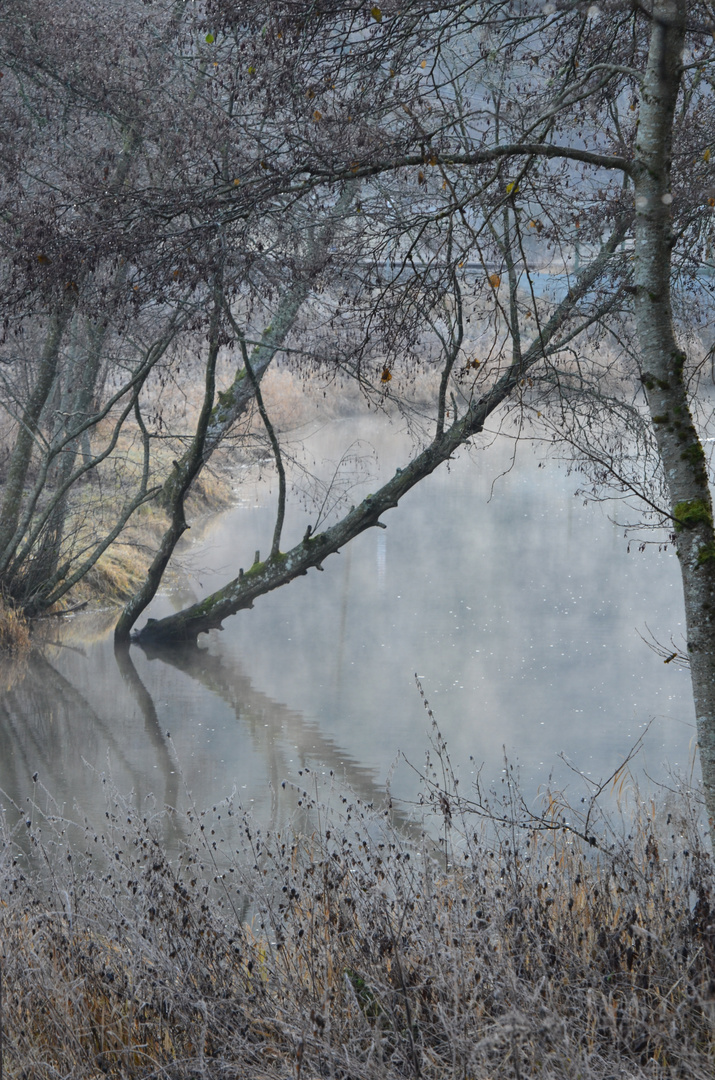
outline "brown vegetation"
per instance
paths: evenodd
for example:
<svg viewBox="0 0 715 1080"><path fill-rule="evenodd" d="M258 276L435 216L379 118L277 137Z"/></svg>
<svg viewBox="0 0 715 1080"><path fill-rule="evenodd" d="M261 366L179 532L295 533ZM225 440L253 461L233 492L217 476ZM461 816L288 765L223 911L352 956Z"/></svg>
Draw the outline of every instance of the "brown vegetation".
<svg viewBox="0 0 715 1080"><path fill-rule="evenodd" d="M392 827L388 809L377 810L336 791L323 803L309 769L297 794L299 816L285 831L261 830L230 801L174 825L191 835L173 861L160 837L166 818L144 816L115 795L108 802L106 820L72 835L65 819L30 810L25 821L3 834L0 921L3 945L4 1061L7 1078L131 1078L404 1078L549 1078L676 1077L709 1080L715 1068L715 943L712 863L702 841L697 811L686 792L670 798L670 811L640 803L621 830L591 800L570 811L554 792L537 818L527 812L507 768L502 801L464 801L437 781L442 772L427 765L422 807L443 823L444 843L409 839Z"/></svg>
<svg viewBox="0 0 715 1080"><path fill-rule="evenodd" d="M27 621L12 603L7 601L0 595L0 655L10 656L19 659L26 655L30 646L30 639Z"/></svg>

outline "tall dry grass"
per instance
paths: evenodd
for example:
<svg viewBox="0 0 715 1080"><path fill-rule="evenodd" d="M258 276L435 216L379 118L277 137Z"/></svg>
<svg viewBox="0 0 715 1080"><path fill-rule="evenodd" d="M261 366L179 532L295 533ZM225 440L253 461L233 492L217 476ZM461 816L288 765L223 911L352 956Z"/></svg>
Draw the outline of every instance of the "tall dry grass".
<svg viewBox="0 0 715 1080"><path fill-rule="evenodd" d="M572 809L553 791L537 815L525 807L510 769L496 798L474 790L464 799L455 785L438 732L435 752L422 775L421 813L436 816L444 836L438 844L427 826L410 839L391 825L389 806L369 807L336 787L325 792L306 768L295 819L284 830L261 829L230 798L203 814L192 810L181 824L188 836L178 857L170 858L162 839L165 814L138 813L131 803L110 792L104 821L73 826L62 816L39 811L39 790L14 828L4 818L0 870L4 1074L7 1080L73 1078L276 1078L524 1080L540 1077L561 1080L670 1077L710 1080L715 1073L715 902L711 857L704 844L699 809L688 790L671 794L668 809L638 799L620 823L592 798Z"/></svg>
<svg viewBox="0 0 715 1080"><path fill-rule="evenodd" d="M30 650L30 634L28 624L21 611L0 594L0 656L10 657L16 660L22 660Z"/></svg>

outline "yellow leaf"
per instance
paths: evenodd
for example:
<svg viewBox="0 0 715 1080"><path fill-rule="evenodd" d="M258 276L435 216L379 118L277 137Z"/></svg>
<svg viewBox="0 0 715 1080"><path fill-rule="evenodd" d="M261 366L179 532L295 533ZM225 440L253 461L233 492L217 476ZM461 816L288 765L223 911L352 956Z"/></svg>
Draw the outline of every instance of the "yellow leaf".
<svg viewBox="0 0 715 1080"><path fill-rule="evenodd" d="M434 154L430 157L429 161L429 165L431 166L435 166L439 163L437 158Z"/></svg>
<svg viewBox="0 0 715 1080"><path fill-rule="evenodd" d="M319 110L316 109L313 114L313 118L316 123L322 119L322 115Z"/></svg>
<svg viewBox="0 0 715 1080"><path fill-rule="evenodd" d="M215 39L214 35L213 34L209 32L205 37L205 41L209 44L210 44L214 43Z"/></svg>
<svg viewBox="0 0 715 1080"><path fill-rule="evenodd" d="M444 191L447 187L447 182L448 181L444 180L442 186L442 188Z"/></svg>
<svg viewBox="0 0 715 1080"><path fill-rule="evenodd" d="M703 155L703 158L706 163L710 161L711 156L711 152L709 148L708 148L704 151Z"/></svg>
<svg viewBox="0 0 715 1080"><path fill-rule="evenodd" d="M501 282L501 278L499 274L495 273L489 275L488 280L490 284L494 289L498 288Z"/></svg>
<svg viewBox="0 0 715 1080"><path fill-rule="evenodd" d="M392 376L390 370L386 367L384 367L382 372L381 379L381 383L387 383L392 380Z"/></svg>
<svg viewBox="0 0 715 1080"><path fill-rule="evenodd" d="M506 191L507 194L517 194L518 190L518 186L515 182L511 182L507 184Z"/></svg>
<svg viewBox="0 0 715 1080"><path fill-rule="evenodd" d="M248 70L248 74L251 75L255 74L256 70L254 66L249 66Z"/></svg>
<svg viewBox="0 0 715 1080"><path fill-rule="evenodd" d="M234 186L238 186L240 183L240 179L236 178L233 182Z"/></svg>
<svg viewBox="0 0 715 1080"><path fill-rule="evenodd" d="M425 60L424 59L421 63L421 67L424 69L425 69L427 65L427 61Z"/></svg>
<svg viewBox="0 0 715 1080"><path fill-rule="evenodd" d="M382 21L382 12L378 6L373 6L371 10L371 14L373 19L379 23Z"/></svg>
<svg viewBox="0 0 715 1080"><path fill-rule="evenodd" d="M715 198L711 197L708 200L708 206L713 207L715 206Z"/></svg>

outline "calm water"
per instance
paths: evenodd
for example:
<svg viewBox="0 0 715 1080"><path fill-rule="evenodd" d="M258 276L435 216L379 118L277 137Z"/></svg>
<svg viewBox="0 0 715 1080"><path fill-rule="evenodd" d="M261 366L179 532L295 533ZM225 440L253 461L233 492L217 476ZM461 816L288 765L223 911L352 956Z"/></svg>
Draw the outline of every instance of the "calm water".
<svg viewBox="0 0 715 1080"><path fill-rule="evenodd" d="M543 467L526 447L509 472L509 447L468 452L426 481L384 518L388 530L372 530L311 574L268 596L202 641L203 649L152 659L133 646L130 663L118 664L111 645L111 612L75 617L0 699L0 785L3 804L25 805L28 794L49 792L68 815L104 813L104 775L137 800L182 807L210 805L233 790L263 821L279 821L294 801L286 781L306 784L303 768L344 778L364 797L379 798L396 759L392 791L409 801L418 793L415 776L399 755L420 767L429 743L429 723L414 681L418 673L464 785L478 764L486 781L498 780L505 752L521 766L525 791L533 797L552 771L561 782L569 777L559 752L595 778L611 773L650 720L639 768L658 780L665 762L687 772L694 752L694 723L688 671L664 664L640 639L647 625L660 641L681 640L683 616L677 560L671 551L631 551L604 507L573 498L578 481L555 462ZM219 586L270 546L274 493L269 482L253 479L238 491L239 504L180 555L191 586L157 599L150 613L158 616ZM374 488L377 473L390 473L410 448L406 437L370 420L333 423L308 439L305 462L337 461L346 445L365 457L362 474L352 461L351 476ZM283 546L296 542L316 513L297 501Z"/></svg>

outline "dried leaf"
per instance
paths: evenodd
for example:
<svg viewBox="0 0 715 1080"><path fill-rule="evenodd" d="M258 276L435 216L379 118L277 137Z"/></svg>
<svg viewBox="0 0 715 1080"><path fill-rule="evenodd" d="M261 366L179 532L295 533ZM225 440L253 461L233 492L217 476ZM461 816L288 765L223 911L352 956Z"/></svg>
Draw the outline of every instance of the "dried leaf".
<svg viewBox="0 0 715 1080"><path fill-rule="evenodd" d="M498 288L501 282L501 278L499 274L493 273L489 275L488 280L490 284L494 289Z"/></svg>

